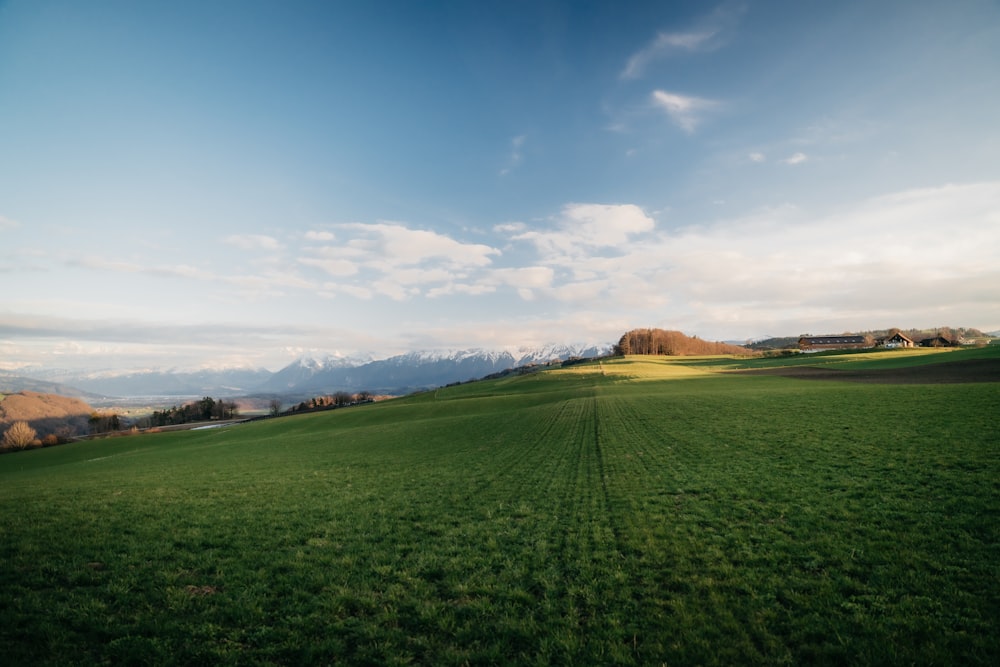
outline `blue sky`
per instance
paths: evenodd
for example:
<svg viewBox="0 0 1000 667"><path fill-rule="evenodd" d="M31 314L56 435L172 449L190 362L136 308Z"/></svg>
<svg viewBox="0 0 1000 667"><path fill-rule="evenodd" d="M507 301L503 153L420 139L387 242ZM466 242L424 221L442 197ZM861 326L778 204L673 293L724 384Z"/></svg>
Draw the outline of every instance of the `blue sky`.
<svg viewBox="0 0 1000 667"><path fill-rule="evenodd" d="M407 350L614 341L628 328L657 325L716 340L948 324L1000 330L1000 5L991 1L813 2L96 2L9 0L0 3L0 280L0 368L261 366L276 369L305 353L389 355Z"/></svg>

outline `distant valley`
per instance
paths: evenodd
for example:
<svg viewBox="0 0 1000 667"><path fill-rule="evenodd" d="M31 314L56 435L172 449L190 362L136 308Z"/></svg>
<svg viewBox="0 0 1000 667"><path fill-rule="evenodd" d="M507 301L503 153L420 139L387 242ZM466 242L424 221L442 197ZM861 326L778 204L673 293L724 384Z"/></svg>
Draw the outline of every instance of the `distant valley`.
<svg viewBox="0 0 1000 667"><path fill-rule="evenodd" d="M55 369L30 369L22 373L0 372L0 390L12 392L26 389L82 398L97 406L108 398L159 397L163 399L208 396L279 396L297 399L325 393L368 391L379 394L401 394L479 378L516 367L560 361L576 357L591 357L611 353L612 345L550 345L545 347L495 350L478 349L418 352L399 355L384 359L329 357L319 358L302 358L275 372L264 369L230 369L187 371L166 370L77 372Z"/></svg>

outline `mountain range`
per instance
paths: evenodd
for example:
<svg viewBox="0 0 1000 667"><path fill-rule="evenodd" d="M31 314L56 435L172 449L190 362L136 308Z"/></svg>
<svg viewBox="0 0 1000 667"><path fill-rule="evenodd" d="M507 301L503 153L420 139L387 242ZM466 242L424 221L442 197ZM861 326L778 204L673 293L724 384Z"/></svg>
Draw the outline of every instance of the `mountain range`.
<svg viewBox="0 0 1000 667"><path fill-rule="evenodd" d="M264 369L229 369L186 371L165 371L161 370L77 372L57 369L32 369L20 372L31 377L0 371L0 387L10 392L28 389L91 399L95 397L175 397L276 395L291 397L305 397L342 391L352 392L367 391L378 394L403 394L478 378L513 368L579 357L593 357L610 353L611 345L549 345L542 347L526 347L495 350L478 349L414 352L379 360L366 357L349 358L330 356L320 358L304 357L275 372Z"/></svg>

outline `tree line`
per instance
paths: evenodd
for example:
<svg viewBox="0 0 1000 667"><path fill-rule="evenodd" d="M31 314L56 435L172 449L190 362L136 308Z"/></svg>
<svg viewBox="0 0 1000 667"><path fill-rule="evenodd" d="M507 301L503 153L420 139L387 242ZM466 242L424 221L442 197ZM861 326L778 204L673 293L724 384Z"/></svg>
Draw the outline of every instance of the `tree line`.
<svg viewBox="0 0 1000 667"><path fill-rule="evenodd" d="M363 391L353 394L344 391L340 391L330 395L317 396L289 408L287 412L299 412L335 408L372 402L374 398L370 391ZM272 405L272 414L277 415Z"/></svg>
<svg viewBox="0 0 1000 667"><path fill-rule="evenodd" d="M679 356L732 354L739 355L752 354L750 350L741 346L718 342L705 341L695 336L687 336L681 332L652 328L630 330L625 333L614 348L615 355L656 355Z"/></svg>
<svg viewBox="0 0 1000 667"><path fill-rule="evenodd" d="M235 419L239 416L237 405L233 402L222 399L217 400L210 397L205 397L199 400L180 406L176 406L160 411L154 411L149 418L151 426L155 427L182 424L200 421L221 420Z"/></svg>

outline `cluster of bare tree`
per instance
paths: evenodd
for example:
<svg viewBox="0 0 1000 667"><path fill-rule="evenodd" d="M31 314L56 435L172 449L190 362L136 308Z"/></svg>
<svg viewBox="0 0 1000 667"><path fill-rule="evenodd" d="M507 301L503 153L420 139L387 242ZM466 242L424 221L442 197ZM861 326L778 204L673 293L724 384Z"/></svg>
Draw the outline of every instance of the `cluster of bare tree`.
<svg viewBox="0 0 1000 667"><path fill-rule="evenodd" d="M696 337L687 336L681 332L658 329L635 329L625 333L614 348L617 355L666 355L670 356L734 354L741 355L752 354L747 348L726 343L705 341Z"/></svg>

